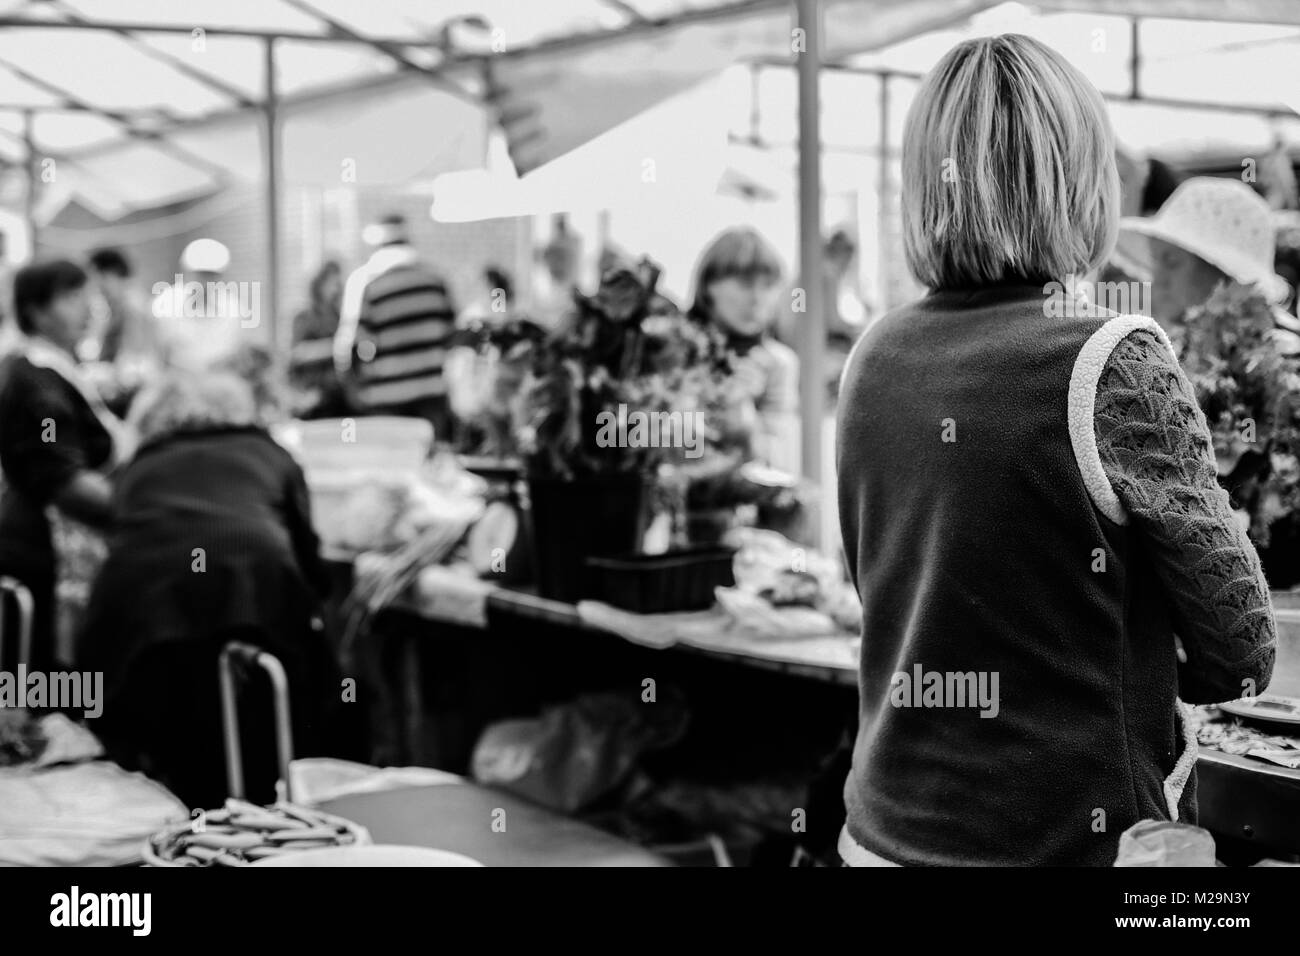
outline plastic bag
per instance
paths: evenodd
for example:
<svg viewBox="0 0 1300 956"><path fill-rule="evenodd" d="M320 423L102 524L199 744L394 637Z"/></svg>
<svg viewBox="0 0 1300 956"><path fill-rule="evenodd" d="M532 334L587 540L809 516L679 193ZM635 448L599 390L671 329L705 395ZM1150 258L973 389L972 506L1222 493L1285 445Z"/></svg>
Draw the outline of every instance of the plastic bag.
<svg viewBox="0 0 1300 956"><path fill-rule="evenodd" d="M660 700L651 704L641 703L638 696L615 693L584 695L571 702L547 709L539 718L501 721L486 728L476 745L471 764L473 778L479 783L496 786L568 815L580 811L621 787L630 777L642 754L668 746L680 738L685 731L686 711L676 700L665 700L661 689Z"/></svg>
<svg viewBox="0 0 1300 956"><path fill-rule="evenodd" d="M129 772L109 761L97 761L44 768L5 768L0 771L0 866L114 866L139 862L145 840L164 826L189 819L189 809L167 790L141 774Z"/></svg>
<svg viewBox="0 0 1300 956"><path fill-rule="evenodd" d="M1143 820L1127 829L1120 837L1115 867L1215 867L1215 846L1213 837L1209 831L1187 824L1154 820Z"/></svg>

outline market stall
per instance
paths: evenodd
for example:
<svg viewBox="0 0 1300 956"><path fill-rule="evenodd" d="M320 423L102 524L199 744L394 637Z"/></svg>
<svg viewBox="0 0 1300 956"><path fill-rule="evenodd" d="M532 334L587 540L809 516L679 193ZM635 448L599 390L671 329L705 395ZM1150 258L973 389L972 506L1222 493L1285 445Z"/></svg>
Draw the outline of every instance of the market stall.
<svg viewBox="0 0 1300 956"><path fill-rule="evenodd" d="M406 723L406 744L420 750L435 735L440 709L422 678L410 679L430 666L460 666L458 679L470 682L488 680L499 654L514 645L496 642L486 659L440 654L428 645L458 645L475 639L458 628L531 636L575 645L586 659L604 660L600 642L626 642L661 653L699 655L733 668L765 670L799 682L817 682L844 704L838 715L819 715L810 721L851 734L854 722L859 637L845 633L820 636L786 636L743 627L719 610L643 616L589 600L573 605L541 598L528 590L474 582L437 567L423 572L391 610L420 622L401 627L406 671L392 684L392 693L402 695ZM1283 858L1300 851L1300 835L1293 812L1300 797L1300 716L1279 707L1274 715L1282 720L1258 722L1236 709L1197 708L1199 824L1217 837L1222 858L1252 863L1257 858ZM1274 679L1263 702L1300 697L1300 610L1287 595L1279 595L1278 623L1281 642ZM642 656L642 671L654 672L654 664ZM539 634L534 627L539 621L554 626ZM585 631L596 639L580 640ZM424 753L440 751L436 744Z"/></svg>
<svg viewBox="0 0 1300 956"><path fill-rule="evenodd" d="M901 123L922 72L956 41L1014 28L1069 50L1114 106L1121 138L1139 151L1267 144L1276 169L1300 139L1299 91L1282 83L1248 94L1295 57L1297 10L1281 0L1222 5L1204 0L1048 0L1035 4L824 0L633 4L581 0L540 19L507 2L470 16L403 1L368 10L317 0L218 14L190 3L134 20L132 3L61 2L0 10L5 185L22 203L31 248L88 251L100 233L51 223L74 200L105 221L179 203L185 216L234 183L264 189L254 284L265 283L270 321L255 334L281 347L289 340L287 284L287 235L317 231L309 214L291 231L282 204L289 185L410 187L439 223L556 217L543 260L572 256L567 215L592 215L600 226L599 281L559 285L560 307L544 319L527 290L499 311L495 284L483 315L437 317L456 328L436 357L454 427L397 414L279 422L266 459L287 450L303 473L315 529L291 514L280 537L321 540L336 596L320 625L368 716L368 762L454 770L456 779L319 796L317 809L354 821L390 841L472 853L462 836L498 808L522 823L515 840L484 854L483 862L662 862L566 817L579 815L647 846L680 840L716 860L730 859L717 819L757 820L745 851L759 858L768 848L832 863L847 742L855 733L862 608L842 563L834 511L824 325L832 304L823 285L826 182L847 183L855 222L876 247L868 269L888 307L905 291L895 195ZM1277 668L1268 696L1198 713L1203 821L1237 858L1300 856L1300 735L1300 608L1279 592ZM1242 317L1272 333L1272 304L1231 302L1207 310L1220 335L1186 363L1202 402L1234 413L1211 425L1224 470L1254 468L1241 517L1262 547L1275 525L1274 568L1290 559L1283 523L1300 514L1296 372L1268 334L1241 345ZM767 289L802 296L796 353L719 321L708 298L710 257ZM779 251L754 228L734 228L699 256L718 192L773 197ZM66 89L43 74L47 62L89 60L92 50L118 79L102 88L79 74ZM1198 117L1238 114L1210 137L1166 137L1179 110ZM622 252L615 240L631 233L672 247L673 267ZM1268 454L1249 453L1233 436L1243 409L1263 428ZM1225 80L1183 98L1176 86L1190 72ZM1219 50L1204 31L1230 13L1234 40ZM260 840L276 830L255 809L238 808ZM285 829L334 825L328 816L299 819ZM624 233L615 224L629 215L646 220ZM64 172L43 180L43 158ZM646 802L647 789L678 802Z"/></svg>

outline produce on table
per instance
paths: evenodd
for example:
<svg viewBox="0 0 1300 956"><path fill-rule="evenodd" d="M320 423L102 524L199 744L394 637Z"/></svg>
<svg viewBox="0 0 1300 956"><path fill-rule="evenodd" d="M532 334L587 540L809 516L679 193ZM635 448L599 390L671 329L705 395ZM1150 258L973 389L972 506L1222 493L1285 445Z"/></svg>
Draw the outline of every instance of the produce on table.
<svg viewBox="0 0 1300 956"><path fill-rule="evenodd" d="M472 523L483 513L486 483L457 465L451 455L439 455L417 472L384 473L366 469L330 470L306 474L313 501L313 518L323 544L334 550L353 554L369 551L393 551L412 544L426 530L439 522Z"/></svg>
<svg viewBox="0 0 1300 956"><path fill-rule="evenodd" d="M204 813L201 818L157 834L147 842L144 853L147 862L156 866L241 866L271 856L317 848L369 844L371 839L365 829L345 819L283 801L266 808L230 797L224 807Z"/></svg>
<svg viewBox="0 0 1300 956"><path fill-rule="evenodd" d="M848 580L840 563L814 549L803 547L774 531L751 528L734 528L725 535L725 542L737 549L734 568L736 581L735 589L719 589L719 601L736 620L761 632L787 636L858 632L861 624L861 604L855 588Z"/></svg>
<svg viewBox="0 0 1300 956"><path fill-rule="evenodd" d="M0 766L7 766L34 761L39 757L46 745L46 741L40 730L38 723L26 708L16 707L0 707Z"/></svg>
<svg viewBox="0 0 1300 956"><path fill-rule="evenodd" d="M720 588L715 588L715 594L721 606L737 624L759 636L781 639L787 638L828 636L841 633L842 629L827 615L807 606L789 606L777 608L758 595L740 588Z"/></svg>
<svg viewBox="0 0 1300 956"><path fill-rule="evenodd" d="M515 508L502 501L488 503L480 519L470 528L465 541L466 559L478 575L487 576L500 571L502 562L498 559L513 554L519 538L520 530L519 515Z"/></svg>
<svg viewBox="0 0 1300 956"><path fill-rule="evenodd" d="M773 584L760 591L759 595L775 607L792 606L816 607L821 594L821 585L816 577L806 572L787 570L782 570L778 574Z"/></svg>

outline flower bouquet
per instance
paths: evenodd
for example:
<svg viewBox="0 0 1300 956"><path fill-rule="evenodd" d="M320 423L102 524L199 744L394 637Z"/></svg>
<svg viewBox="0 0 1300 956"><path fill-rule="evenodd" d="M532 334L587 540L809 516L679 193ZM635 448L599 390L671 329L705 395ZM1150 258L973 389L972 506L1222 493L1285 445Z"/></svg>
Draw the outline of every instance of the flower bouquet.
<svg viewBox="0 0 1300 956"><path fill-rule="evenodd" d="M1248 521L1250 536L1263 555L1274 588L1294 583L1300 569L1287 569L1280 563L1281 553L1268 555L1275 545L1300 535L1300 395L1300 365L1285 338L1291 334L1277 329L1273 309L1257 290L1235 283L1222 284L1204 304L1187 312L1179 357L1193 386L1213 436L1220 481Z"/></svg>

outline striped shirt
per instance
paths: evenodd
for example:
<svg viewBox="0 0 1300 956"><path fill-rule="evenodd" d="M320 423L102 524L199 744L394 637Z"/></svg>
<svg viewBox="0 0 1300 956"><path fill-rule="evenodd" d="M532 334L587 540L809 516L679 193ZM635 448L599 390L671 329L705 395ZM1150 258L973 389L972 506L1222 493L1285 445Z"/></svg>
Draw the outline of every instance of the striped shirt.
<svg viewBox="0 0 1300 956"><path fill-rule="evenodd" d="M369 261L350 276L345 289L339 328L334 345L335 364L344 372L355 364L361 401L367 410L374 411L446 395L443 365L455 328L455 312L446 284L438 274L417 259L415 250L408 245L393 245L377 249Z"/></svg>

